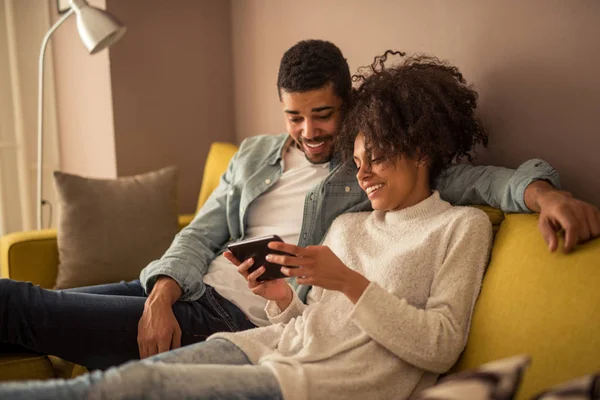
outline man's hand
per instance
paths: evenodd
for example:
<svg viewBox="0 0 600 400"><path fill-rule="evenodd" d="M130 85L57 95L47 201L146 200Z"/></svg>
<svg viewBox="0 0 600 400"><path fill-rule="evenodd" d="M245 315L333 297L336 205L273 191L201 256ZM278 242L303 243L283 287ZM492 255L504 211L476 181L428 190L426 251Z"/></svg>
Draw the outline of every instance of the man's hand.
<svg viewBox="0 0 600 400"><path fill-rule="evenodd" d="M574 198L570 193L554 189L550 184L544 181L536 181L528 186L525 192L525 203L532 211L541 213L538 225L551 253L558 248L558 240L557 233L562 229L565 233L565 239L563 251L567 253L573 250L576 245L600 236L600 210L593 205Z"/></svg>
<svg viewBox="0 0 600 400"><path fill-rule="evenodd" d="M169 277L161 276L157 280L148 299L146 300L143 314L138 324L138 343L140 358L144 358L173 349L181 347L181 329L172 309L172 305L181 297L182 291L176 281Z"/></svg>

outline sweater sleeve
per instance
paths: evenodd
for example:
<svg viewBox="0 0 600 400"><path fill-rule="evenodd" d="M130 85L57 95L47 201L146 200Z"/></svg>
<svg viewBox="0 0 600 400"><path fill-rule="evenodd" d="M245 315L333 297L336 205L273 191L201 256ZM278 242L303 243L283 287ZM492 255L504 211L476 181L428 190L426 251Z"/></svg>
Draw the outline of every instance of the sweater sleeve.
<svg viewBox="0 0 600 400"><path fill-rule="evenodd" d="M403 299L391 294L376 283L371 282L354 307L350 315L355 324L371 338L403 360L420 368L437 373L444 373L454 365L465 345L467 340L473 308L479 293L491 243L491 225L484 213L477 211L473 217L467 217L459 222L452 234L443 264L436 271L430 289L430 295L424 309L416 308Z"/></svg>
<svg viewBox="0 0 600 400"><path fill-rule="evenodd" d="M292 300L288 306L285 310L280 310L280 309L275 301L269 300L266 305L265 308L266 313L269 320L272 324L282 323L285 324L289 322L294 318L302 314L307 305L302 302L296 292L292 289L293 295Z"/></svg>

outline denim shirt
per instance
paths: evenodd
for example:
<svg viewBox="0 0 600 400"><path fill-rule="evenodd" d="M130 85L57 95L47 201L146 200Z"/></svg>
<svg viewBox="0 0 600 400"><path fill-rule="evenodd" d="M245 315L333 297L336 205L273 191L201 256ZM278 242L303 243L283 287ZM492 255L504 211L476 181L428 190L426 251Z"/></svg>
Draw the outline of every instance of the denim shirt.
<svg viewBox="0 0 600 400"><path fill-rule="evenodd" d="M171 246L160 259L152 262L141 273L140 280L148 294L159 275L165 275L174 279L182 289L181 301L195 301L204 294L203 278L211 261L226 249L227 242L245 239L248 205L276 183L283 173L283 153L290 141L288 133L275 136L265 135L251 137L243 141L238 151L233 157L219 184L191 223L176 236ZM537 180L547 180L558 189L559 185L558 174L548 163L538 158L523 163L517 170L488 166L452 165L441 174L434 186L444 200L456 205L485 204L501 209L505 212L530 212L524 201L524 191L529 184ZM306 195L300 236L298 245L302 247L321 243L329 227L335 218L343 213L371 210L370 202L358 184L355 171L332 162L331 170L327 177L312 188Z"/></svg>

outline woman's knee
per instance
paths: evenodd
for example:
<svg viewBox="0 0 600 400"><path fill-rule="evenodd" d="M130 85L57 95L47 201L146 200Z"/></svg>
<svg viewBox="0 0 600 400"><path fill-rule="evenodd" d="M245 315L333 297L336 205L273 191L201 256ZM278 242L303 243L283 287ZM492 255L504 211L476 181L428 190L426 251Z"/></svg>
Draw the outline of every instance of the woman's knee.
<svg viewBox="0 0 600 400"><path fill-rule="evenodd" d="M90 384L89 393L89 398L96 399L134 398L143 394L142 392L149 393L158 393L157 387L161 385L161 375L151 363L133 361L118 367L109 369L103 372L98 371L89 375Z"/></svg>

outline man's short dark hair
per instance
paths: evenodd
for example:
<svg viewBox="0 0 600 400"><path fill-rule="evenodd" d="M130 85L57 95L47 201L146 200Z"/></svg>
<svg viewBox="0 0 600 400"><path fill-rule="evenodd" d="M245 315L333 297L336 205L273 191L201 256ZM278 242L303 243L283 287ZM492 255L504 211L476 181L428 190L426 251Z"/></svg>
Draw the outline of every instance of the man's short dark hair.
<svg viewBox="0 0 600 400"><path fill-rule="evenodd" d="M281 60L277 83L278 93L281 101L281 91L292 92L304 92L322 88L329 84L333 85L334 93L345 102L350 98L352 83L348 64L339 48L330 42L321 40L305 40L299 42L285 52Z"/></svg>

